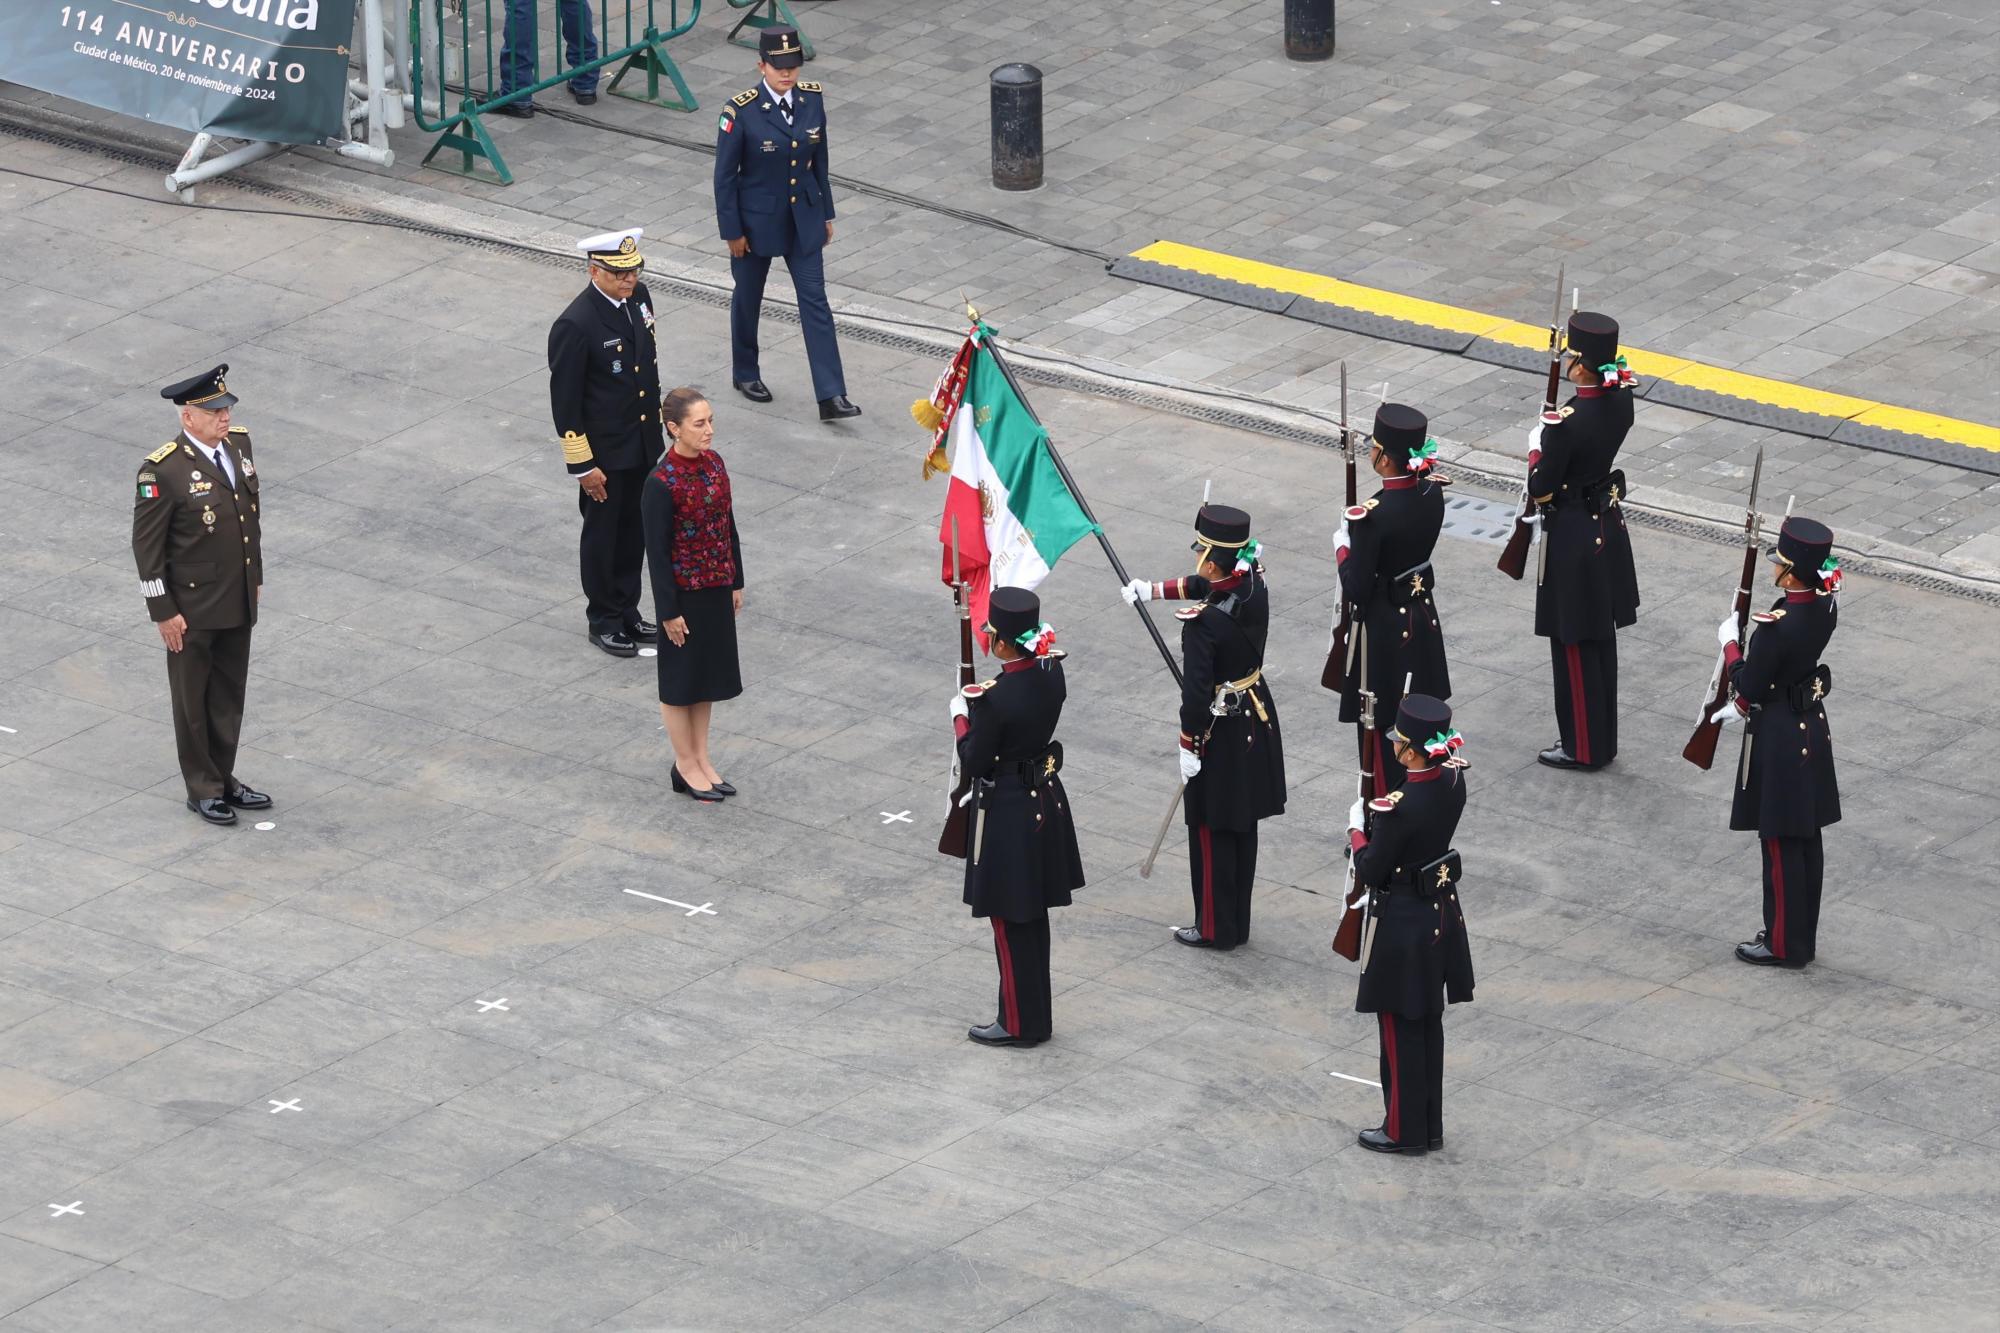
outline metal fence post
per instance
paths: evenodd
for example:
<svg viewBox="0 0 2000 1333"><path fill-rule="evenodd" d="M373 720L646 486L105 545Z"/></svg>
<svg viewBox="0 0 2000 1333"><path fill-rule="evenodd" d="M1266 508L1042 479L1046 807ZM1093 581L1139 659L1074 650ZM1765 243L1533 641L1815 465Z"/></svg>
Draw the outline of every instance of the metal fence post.
<svg viewBox="0 0 2000 1333"><path fill-rule="evenodd" d="M1296 61L1319 61L1329 59L1335 49L1335 0L1284 0L1285 52L1287 58Z"/></svg>

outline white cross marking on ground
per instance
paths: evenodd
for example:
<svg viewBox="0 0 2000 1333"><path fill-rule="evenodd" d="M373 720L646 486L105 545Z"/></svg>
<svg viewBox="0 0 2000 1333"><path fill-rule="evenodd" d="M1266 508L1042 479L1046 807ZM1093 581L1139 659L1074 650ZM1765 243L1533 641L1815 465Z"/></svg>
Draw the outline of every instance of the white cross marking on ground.
<svg viewBox="0 0 2000 1333"><path fill-rule="evenodd" d="M60 1205L52 1203L45 1205L53 1210L51 1219L68 1214L82 1215L83 1211L80 1200L67 1205Z"/></svg>
<svg viewBox="0 0 2000 1333"><path fill-rule="evenodd" d="M281 1102L276 1099L269 1099L271 1107L270 1114L276 1114L287 1110L298 1111L302 1110L299 1100L293 1099Z"/></svg>
<svg viewBox="0 0 2000 1333"><path fill-rule="evenodd" d="M628 888L624 890L625 893L684 909L687 916L692 917L700 914L717 915L712 908L712 902L706 902L698 906Z"/></svg>
<svg viewBox="0 0 2000 1333"><path fill-rule="evenodd" d="M898 813L893 813L885 811L881 812L883 825L887 825L899 822L913 823L911 816L911 811L906 810Z"/></svg>
<svg viewBox="0 0 2000 1333"><path fill-rule="evenodd" d="M504 1012L512 1012L507 1008L506 996L493 1001L478 1000L479 1011L483 1013L493 1010L498 1010Z"/></svg>

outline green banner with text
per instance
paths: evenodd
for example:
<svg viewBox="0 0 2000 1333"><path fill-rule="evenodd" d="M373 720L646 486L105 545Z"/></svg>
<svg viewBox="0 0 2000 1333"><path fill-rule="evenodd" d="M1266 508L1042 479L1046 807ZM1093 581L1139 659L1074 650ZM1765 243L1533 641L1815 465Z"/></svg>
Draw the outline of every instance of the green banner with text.
<svg viewBox="0 0 2000 1333"><path fill-rule="evenodd" d="M36 0L0 0L0 78L172 128L271 142L318 143L347 136L342 120L356 0Z"/></svg>

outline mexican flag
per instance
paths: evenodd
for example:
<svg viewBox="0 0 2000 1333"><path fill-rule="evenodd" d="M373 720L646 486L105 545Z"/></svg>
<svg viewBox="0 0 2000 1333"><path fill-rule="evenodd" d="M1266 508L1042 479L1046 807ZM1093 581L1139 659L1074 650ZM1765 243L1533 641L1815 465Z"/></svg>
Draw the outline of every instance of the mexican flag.
<svg viewBox="0 0 2000 1333"><path fill-rule="evenodd" d="M953 580L952 542L955 520L960 568L971 593L971 615L975 631L985 623L990 590L997 585L1035 589L1074 542L1099 530L1065 482L1050 453L1047 433L1015 390L988 344L989 327L977 324L938 383L931 399L913 405L913 415L933 430L936 441L949 447L949 483L939 535L943 548L942 579Z"/></svg>

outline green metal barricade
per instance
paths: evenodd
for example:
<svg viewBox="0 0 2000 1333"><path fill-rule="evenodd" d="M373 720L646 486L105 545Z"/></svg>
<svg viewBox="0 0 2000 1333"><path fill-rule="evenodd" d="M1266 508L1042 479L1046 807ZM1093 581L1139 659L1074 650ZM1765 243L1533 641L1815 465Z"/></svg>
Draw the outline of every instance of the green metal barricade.
<svg viewBox="0 0 2000 1333"><path fill-rule="evenodd" d="M461 160L436 162L440 168L475 175L484 160L502 185L514 179L480 117L592 70L620 64L605 90L612 94L681 111L697 110L698 103L664 44L690 30L699 18L702 0L689 0L684 19L682 0L627 0L614 17L612 0L444 0L411 0L410 14L414 119L420 129L440 135L423 162L428 167L441 152L455 152ZM538 51L544 7L556 10L556 55L545 78ZM592 36L600 51L591 58L579 27L595 17ZM670 84L673 96L662 95L662 80ZM659 8L667 8L665 28L660 25ZM613 50L612 36L624 39Z"/></svg>
<svg viewBox="0 0 2000 1333"><path fill-rule="evenodd" d="M730 30L727 40L734 44L756 50L760 48L760 30L778 25L791 26L799 31L803 60L812 60L816 54L809 37L799 23L786 0L727 0L731 8L749 10ZM748 35L743 35L746 28L751 30Z"/></svg>

